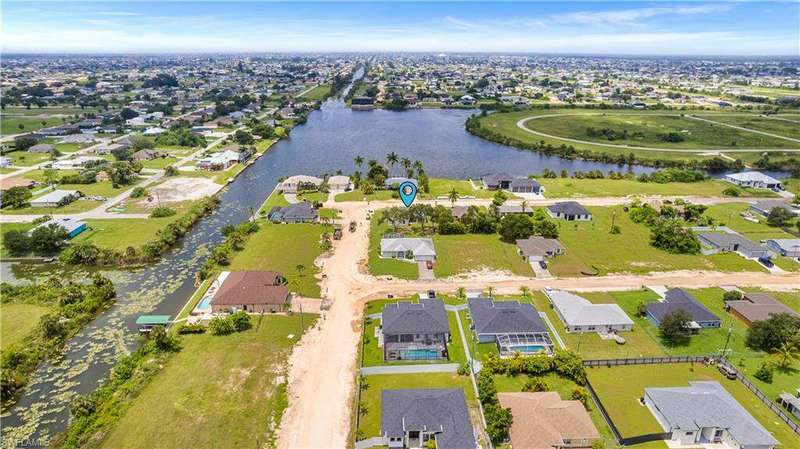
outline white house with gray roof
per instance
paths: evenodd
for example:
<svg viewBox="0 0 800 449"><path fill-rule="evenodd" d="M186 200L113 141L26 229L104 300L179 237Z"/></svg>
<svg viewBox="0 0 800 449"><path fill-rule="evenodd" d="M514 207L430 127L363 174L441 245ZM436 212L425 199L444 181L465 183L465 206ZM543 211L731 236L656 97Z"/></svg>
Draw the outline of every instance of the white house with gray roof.
<svg viewBox="0 0 800 449"><path fill-rule="evenodd" d="M737 233L733 232L722 233L718 232L700 232L697 236L702 246L700 251L704 254L707 255L725 252L735 252L746 258L760 258L764 257L769 258L772 256L772 252L764 246L755 243Z"/></svg>
<svg viewBox="0 0 800 449"><path fill-rule="evenodd" d="M387 304L382 311L379 343L383 342L384 360L433 360L448 359L447 343L450 339L449 321L442 301L438 299L420 299L418 303L402 301L392 304Z"/></svg>
<svg viewBox="0 0 800 449"><path fill-rule="evenodd" d="M380 436L384 444L391 449L406 449L427 447L427 441L433 439L437 449L477 449L477 445L474 430L471 424L469 410L466 404L463 388L437 388L435 389L410 389L382 390L381 395L381 415Z"/></svg>
<svg viewBox="0 0 800 449"><path fill-rule="evenodd" d="M800 239L767 239L765 243L768 248L777 254L785 257L800 258Z"/></svg>
<svg viewBox="0 0 800 449"><path fill-rule="evenodd" d="M400 237L398 238L382 238L380 244L380 254L383 258L406 259L412 259L417 262L424 261L432 261L436 260L436 253L432 239L428 238L406 238Z"/></svg>
<svg viewBox="0 0 800 449"><path fill-rule="evenodd" d="M777 190L783 188L782 182L772 177L757 171L748 171L737 173L729 174L725 176L725 180L741 187L768 189Z"/></svg>
<svg viewBox="0 0 800 449"><path fill-rule="evenodd" d="M30 201L31 207L40 208L46 208L44 207L53 208L63 206L76 200L82 196L81 192L74 190L62 190L58 189L31 200Z"/></svg>
<svg viewBox="0 0 800 449"><path fill-rule="evenodd" d="M514 301L496 301L492 298L469 298L468 304L471 321L471 327L481 343L495 342L502 357L517 352L528 354L543 352L551 354L553 349L553 345L547 328L536 309L531 304Z"/></svg>
<svg viewBox="0 0 800 449"><path fill-rule="evenodd" d="M592 218L592 214L576 201L568 201L564 202L559 202L547 207L547 212L552 218L559 219L563 219L569 221L590 221Z"/></svg>
<svg viewBox="0 0 800 449"><path fill-rule="evenodd" d="M645 388L644 402L666 433L670 433L670 447L681 446L696 447L701 444L716 444L733 449L772 449L779 443L762 425L717 382L713 381L689 382L689 387Z"/></svg>
<svg viewBox="0 0 800 449"><path fill-rule="evenodd" d="M559 317L564 324L568 332L574 332L578 333L587 332L609 333L632 330L633 322L618 304L595 304L580 296L564 291L545 288L544 292Z"/></svg>

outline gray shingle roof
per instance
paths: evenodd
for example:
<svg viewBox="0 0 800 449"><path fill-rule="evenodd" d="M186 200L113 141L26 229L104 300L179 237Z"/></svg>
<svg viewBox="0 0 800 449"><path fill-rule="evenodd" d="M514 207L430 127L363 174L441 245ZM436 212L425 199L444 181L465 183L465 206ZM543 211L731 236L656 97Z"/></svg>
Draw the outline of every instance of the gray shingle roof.
<svg viewBox="0 0 800 449"><path fill-rule="evenodd" d="M589 211L577 202L575 201L567 201L565 202L559 202L552 205L548 206L548 210L555 214L576 215L590 215Z"/></svg>
<svg viewBox="0 0 800 449"><path fill-rule="evenodd" d="M672 427L688 431L708 427L727 428L733 438L742 446L770 446L778 444L777 440L762 426L717 382L690 382L688 387L656 388L646 388L645 393Z"/></svg>
<svg viewBox="0 0 800 449"><path fill-rule="evenodd" d="M738 234L732 233L701 233L697 236L702 240L713 246L721 248L728 248L737 245L741 248L751 251L763 250L764 248L761 246Z"/></svg>
<svg viewBox="0 0 800 449"><path fill-rule="evenodd" d="M436 432L441 432L436 437L436 448L441 449L470 449L476 446L473 428L471 424L463 389L413 389L383 390L381 397L381 434L390 437L403 437L406 431L413 430Z"/></svg>
<svg viewBox="0 0 800 449"><path fill-rule="evenodd" d="M708 321L720 321L720 318L714 314L688 293L680 288L674 288L666 292L664 301L651 303L646 306L648 312L660 322L667 315L677 310L683 310L690 314L695 322Z"/></svg>
<svg viewBox="0 0 800 449"><path fill-rule="evenodd" d="M477 334L497 334L530 332L528 333L547 332L547 328L534 307L530 304L521 304L516 301L496 301L489 299L470 298L468 302L470 314Z"/></svg>
<svg viewBox="0 0 800 449"><path fill-rule="evenodd" d="M382 313L382 333L391 335L400 334L445 333L449 333L449 324L443 302L437 299L420 299L419 303L412 303L408 301L400 301L396 303L386 305Z"/></svg>

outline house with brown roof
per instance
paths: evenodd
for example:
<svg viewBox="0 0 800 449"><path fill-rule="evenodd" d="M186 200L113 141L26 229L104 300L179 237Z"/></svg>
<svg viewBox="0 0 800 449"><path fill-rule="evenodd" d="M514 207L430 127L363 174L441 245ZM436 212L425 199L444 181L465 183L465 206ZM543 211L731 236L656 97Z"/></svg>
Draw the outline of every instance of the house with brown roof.
<svg viewBox="0 0 800 449"><path fill-rule="evenodd" d="M800 318L800 314L794 311L768 294L757 292L752 293L745 293L742 300L728 301L725 304L725 308L732 314L742 320L745 324L749 325L756 321L760 321L769 319L771 315L786 313L796 317Z"/></svg>
<svg viewBox="0 0 800 449"><path fill-rule="evenodd" d="M516 240L519 254L528 262L539 262L552 257L563 254L565 250L564 246L556 239L546 238L538 236L534 236L527 239L520 239Z"/></svg>
<svg viewBox="0 0 800 449"><path fill-rule="evenodd" d="M591 448L594 442L600 439L600 434L592 422L589 415L581 402L575 400L563 401L557 392L550 392L512 393L498 393L498 399L502 407L511 409L513 420L509 433L513 449Z"/></svg>
<svg viewBox="0 0 800 449"><path fill-rule="evenodd" d="M290 301L290 294L284 277L280 272L272 271L239 271L237 272L227 272L219 288L211 300L212 313L220 313L242 311L253 313L281 312L285 311Z"/></svg>

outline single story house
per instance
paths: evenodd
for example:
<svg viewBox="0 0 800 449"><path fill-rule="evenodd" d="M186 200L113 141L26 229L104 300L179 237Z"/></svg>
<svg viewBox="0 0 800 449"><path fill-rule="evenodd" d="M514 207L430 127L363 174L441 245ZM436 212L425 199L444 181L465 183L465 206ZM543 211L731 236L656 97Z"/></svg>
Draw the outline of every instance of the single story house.
<svg viewBox="0 0 800 449"><path fill-rule="evenodd" d="M53 145L49 144L41 143L42 144L37 144L30 147L27 151L31 153L51 153L55 151L55 147Z"/></svg>
<svg viewBox="0 0 800 449"><path fill-rule="evenodd" d="M601 437L590 416L581 402L576 400L563 401L557 392L549 391L545 392L528 392L498 393L499 404L504 408L510 408L513 418L509 433L511 444L514 449L588 448L593 447L594 442L600 440Z"/></svg>
<svg viewBox="0 0 800 449"><path fill-rule="evenodd" d="M10 178L6 178L0 179L0 193L5 192L9 190L14 187L24 187L29 189L33 188L36 184L36 182L30 179L22 177L14 177Z"/></svg>
<svg viewBox="0 0 800 449"><path fill-rule="evenodd" d="M552 218L563 219L569 221L590 221L592 218L592 214L576 201L567 201L565 202L559 202L547 207L547 212Z"/></svg>
<svg viewBox="0 0 800 449"><path fill-rule="evenodd" d="M380 436L389 449L407 449L427 447L427 441L433 439L437 449L477 449L475 434L470 419L470 414L466 403L463 388L432 388L430 389L410 389L382 390L381 395L381 413Z"/></svg>
<svg viewBox="0 0 800 449"><path fill-rule="evenodd" d="M383 258L406 259L412 259L417 262L424 261L432 261L436 260L436 254L432 238L406 238L400 237L398 238L382 238L380 244L380 254Z"/></svg>
<svg viewBox="0 0 800 449"><path fill-rule="evenodd" d="M111 143L105 144L98 146L92 150L96 154L110 154L116 151L124 150L132 146L126 143L116 142L118 143Z"/></svg>
<svg viewBox="0 0 800 449"><path fill-rule="evenodd" d="M442 301L438 299L420 299L418 303L403 301L385 305L381 315L381 335L384 352L384 360L436 360L448 358L447 343L451 337L447 315Z"/></svg>
<svg viewBox="0 0 800 449"><path fill-rule="evenodd" d="M142 134L146 136L156 136L162 134L167 131L166 129L159 127L153 127L146 129Z"/></svg>
<svg viewBox="0 0 800 449"><path fill-rule="evenodd" d="M30 202L31 207L40 208L53 208L63 206L72 202L83 196L78 190L62 190L58 189L36 198L32 199Z"/></svg>
<svg viewBox="0 0 800 449"><path fill-rule="evenodd" d="M765 243L768 248L779 255L792 258L800 258L800 239L767 239Z"/></svg>
<svg viewBox="0 0 800 449"><path fill-rule="evenodd" d="M800 419L800 388L797 388L796 392L794 396L786 392L781 393L778 398L778 402L791 413L799 419Z"/></svg>
<svg viewBox="0 0 800 449"><path fill-rule="evenodd" d="M132 158L135 161L143 161L152 160L158 158L163 158L167 157L167 153L161 151L149 149L143 149L133 153Z"/></svg>
<svg viewBox="0 0 800 449"><path fill-rule="evenodd" d="M279 312L285 311L290 301L290 294L284 277L281 273L274 271L236 271L230 273L229 271L211 300L212 313L235 312L241 310L254 313Z"/></svg>
<svg viewBox="0 0 800 449"><path fill-rule="evenodd" d="M551 258L564 253L565 248L557 239L545 238L539 236L535 236L527 239L520 239L515 241L518 248L518 252L527 262L538 262L543 261L547 258Z"/></svg>
<svg viewBox="0 0 800 449"><path fill-rule="evenodd" d="M544 292L557 314L564 324L568 332L590 332L613 333L620 331L630 331L633 326L633 322L618 304L595 304L580 296L564 291L545 288Z"/></svg>
<svg viewBox="0 0 800 449"><path fill-rule="evenodd" d="M670 433L669 440L680 445L691 446L709 443L724 444L729 448L756 449L772 449L779 443L730 393L716 381L694 381L687 387L644 388L644 404L649 409L666 433Z"/></svg>
<svg viewBox="0 0 800 449"><path fill-rule="evenodd" d="M725 304L725 308L732 314L736 316L748 325L756 321L767 320L771 315L785 313L800 318L799 314L787 306L766 293L752 292L754 293L745 293L742 300L728 301Z"/></svg>
<svg viewBox="0 0 800 449"><path fill-rule="evenodd" d="M690 324L691 329L696 331L702 328L719 328L721 325L721 319L699 302L699 301L684 290L679 288L674 288L667 291L663 301L650 303L646 305L646 315L657 327L667 315L681 309L691 316L692 321Z"/></svg>
<svg viewBox="0 0 800 449"><path fill-rule="evenodd" d="M533 193L538 194L543 192L543 188L539 182L535 180L526 178L514 178L510 183L508 189L509 190L514 193Z"/></svg>
<svg viewBox="0 0 800 449"><path fill-rule="evenodd" d="M74 220L70 218L60 218L56 219L51 219L36 226L28 232L29 236L35 229L42 227L48 227L52 225L56 225L64 228L67 233L67 237L70 239L78 235L87 229L87 224L80 220Z"/></svg>
<svg viewBox="0 0 800 449"><path fill-rule="evenodd" d="M468 211L469 207L467 206L453 206L451 210L451 214L454 218L459 219L460 219L464 216L465 216Z"/></svg>
<svg viewBox="0 0 800 449"><path fill-rule="evenodd" d="M305 223L316 222L319 217L318 211L314 207L312 203L303 201L305 202L297 203L282 207L273 207L268 214L268 219L273 222L292 223Z"/></svg>
<svg viewBox="0 0 800 449"><path fill-rule="evenodd" d="M522 304L516 301L496 301L491 298L469 298L468 303L472 329L481 343L495 342L501 355L508 355L518 352L525 354L533 354L542 351L548 354L552 354L553 346L548 329L534 307L530 304Z"/></svg>
<svg viewBox="0 0 800 449"><path fill-rule="evenodd" d="M296 193L299 191L306 189L316 189L323 183L323 179L317 177L304 175L295 175L286 179L278 185L278 190L284 193Z"/></svg>
<svg viewBox="0 0 800 449"><path fill-rule="evenodd" d="M93 134L74 134L65 136L59 139L59 142L64 144L73 143L84 144L93 142L97 140L97 137Z"/></svg>
<svg viewBox="0 0 800 449"><path fill-rule="evenodd" d="M51 168L59 170L63 170L80 169L87 167L89 164L100 161L105 161L105 159L101 157L91 156L78 156L73 158L67 159L57 160L51 164Z"/></svg>
<svg viewBox="0 0 800 449"><path fill-rule="evenodd" d="M707 255L725 252L736 252L745 257L750 258L760 258L764 257L769 258L772 256L772 252L764 246L755 243L737 233L725 233L703 232L698 234L698 238L703 246L702 253Z"/></svg>
<svg viewBox="0 0 800 449"><path fill-rule="evenodd" d="M795 205L791 204L784 200L761 200L749 206L749 209L765 217L775 208L782 208L795 215L800 214L800 208L796 207Z"/></svg>
<svg viewBox="0 0 800 449"><path fill-rule="evenodd" d="M529 206L524 207L521 205L503 204L498 207L498 214L502 217L511 214L520 214L533 215L535 209Z"/></svg>
<svg viewBox="0 0 800 449"><path fill-rule="evenodd" d="M352 190L352 183L349 177L341 175L335 175L331 176L327 179L327 185L329 190L342 191Z"/></svg>
<svg viewBox="0 0 800 449"><path fill-rule="evenodd" d="M764 189L778 190L783 189L782 182L772 177L757 171L748 171L744 172L729 174L725 176L725 180L741 187L757 188Z"/></svg>
<svg viewBox="0 0 800 449"><path fill-rule="evenodd" d="M242 161L243 159L243 154L241 153L229 150L214 153L207 157L198 160L196 164L197 168L203 169L211 171L224 170Z"/></svg>
<svg viewBox="0 0 800 449"><path fill-rule="evenodd" d="M487 189L492 190L504 190L509 188L511 183L514 179L513 177L505 173L501 173L497 174L491 174L483 176L481 179Z"/></svg>

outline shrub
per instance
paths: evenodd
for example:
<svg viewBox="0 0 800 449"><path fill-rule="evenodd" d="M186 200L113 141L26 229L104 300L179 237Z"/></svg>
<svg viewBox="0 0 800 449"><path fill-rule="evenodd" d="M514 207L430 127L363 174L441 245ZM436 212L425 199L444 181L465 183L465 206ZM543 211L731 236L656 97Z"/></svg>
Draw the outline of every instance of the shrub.
<svg viewBox="0 0 800 449"><path fill-rule="evenodd" d="M209 329L212 335L227 335L233 333L235 329L231 320L226 317L214 317L209 324Z"/></svg>
<svg viewBox="0 0 800 449"><path fill-rule="evenodd" d="M589 397L588 393L586 389L581 387L576 387L571 394L571 399L580 401L584 406L584 407L588 407L588 401Z"/></svg>
<svg viewBox="0 0 800 449"><path fill-rule="evenodd" d="M158 206L151 212L150 217L153 218L160 218L172 216L178 212L176 210L167 206Z"/></svg>
<svg viewBox="0 0 800 449"><path fill-rule="evenodd" d="M727 302L728 301L732 301L741 300L743 296L741 292L734 290L730 290L732 291L726 291L723 295L723 300Z"/></svg>
<svg viewBox="0 0 800 449"><path fill-rule="evenodd" d="M486 431L490 438L495 442L501 442L507 440L509 436L509 429L513 421L513 416L509 408L504 408L497 404L487 404L484 408L487 425Z"/></svg>
<svg viewBox="0 0 800 449"><path fill-rule="evenodd" d="M532 377L526 381L522 388L522 392L536 392L549 391L549 385L547 381L540 377Z"/></svg>
<svg viewBox="0 0 800 449"><path fill-rule="evenodd" d="M721 192L725 196L737 197L741 196L741 190L735 187L731 186L732 187L728 187Z"/></svg>
<svg viewBox="0 0 800 449"><path fill-rule="evenodd" d="M142 187L135 187L131 192L130 197L133 198L139 198L143 197L147 195L147 190Z"/></svg>
<svg viewBox="0 0 800 449"><path fill-rule="evenodd" d="M186 324L180 327L177 332L180 334L198 334L206 332L206 327L199 323L197 324Z"/></svg>
<svg viewBox="0 0 800 449"><path fill-rule="evenodd" d="M771 363L765 361L759 366L758 370L754 373L754 377L766 383L772 383L773 379L773 373L774 369Z"/></svg>
<svg viewBox="0 0 800 449"><path fill-rule="evenodd" d="M235 331L240 332L244 331L250 328L251 326L250 316L246 312L242 311L238 311L229 316L229 318Z"/></svg>

